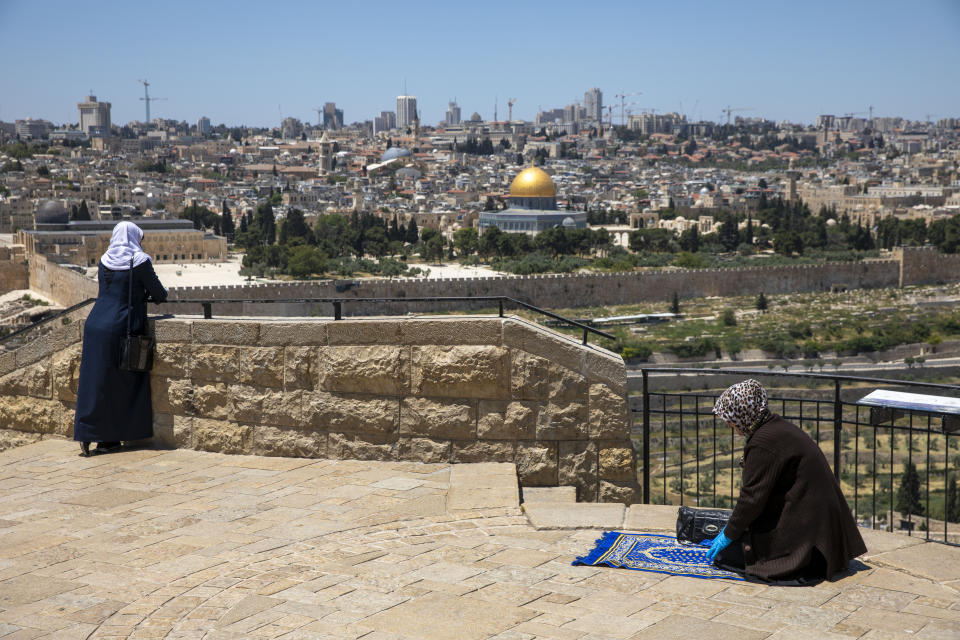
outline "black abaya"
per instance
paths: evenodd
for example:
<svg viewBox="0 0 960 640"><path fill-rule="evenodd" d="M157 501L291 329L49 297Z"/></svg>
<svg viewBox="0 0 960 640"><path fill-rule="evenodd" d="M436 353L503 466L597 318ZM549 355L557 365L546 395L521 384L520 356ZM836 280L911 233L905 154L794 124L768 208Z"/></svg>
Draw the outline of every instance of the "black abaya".
<svg viewBox="0 0 960 640"><path fill-rule="evenodd" d="M84 442L114 442L144 439L152 436L152 410L148 373L122 371L118 367L120 340L126 334L128 311L128 283L133 276L131 328L132 334L143 334L146 324L146 303L148 295L155 302L163 302L168 294L157 277L151 263L148 259L131 270L111 270L100 263L98 274L99 290L97 299L85 322L74 426L74 440Z"/></svg>

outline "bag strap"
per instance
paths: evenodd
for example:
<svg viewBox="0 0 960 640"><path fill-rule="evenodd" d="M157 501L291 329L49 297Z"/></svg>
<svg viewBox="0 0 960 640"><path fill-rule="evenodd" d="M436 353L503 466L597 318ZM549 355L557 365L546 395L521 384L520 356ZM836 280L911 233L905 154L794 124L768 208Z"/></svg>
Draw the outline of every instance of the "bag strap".
<svg viewBox="0 0 960 640"><path fill-rule="evenodd" d="M128 314L126 332L127 337L130 337L131 333L131 318L133 310L132 305L132 291L133 269L133 264L134 260L131 256L130 263L128 286Z"/></svg>

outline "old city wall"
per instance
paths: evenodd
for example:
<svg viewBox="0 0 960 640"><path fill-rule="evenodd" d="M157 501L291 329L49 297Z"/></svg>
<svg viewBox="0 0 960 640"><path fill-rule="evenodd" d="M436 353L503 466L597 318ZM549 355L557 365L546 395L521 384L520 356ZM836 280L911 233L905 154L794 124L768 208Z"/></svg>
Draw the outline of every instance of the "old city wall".
<svg viewBox="0 0 960 640"><path fill-rule="evenodd" d="M892 250L899 267L899 286L954 282L960 279L960 254L941 254L931 247L903 247Z"/></svg>
<svg viewBox="0 0 960 640"><path fill-rule="evenodd" d="M241 320L157 319L152 321L158 343L151 379L156 440L178 447L235 454L436 462L515 462L523 486L576 486L580 501L634 501L637 497L636 460L629 436L625 366L621 358L604 350L583 345L517 318L382 318L374 320ZM0 357L0 449L51 437L70 437L76 399L82 327L78 321Z"/></svg>
<svg viewBox="0 0 960 640"><path fill-rule="evenodd" d="M82 274L69 268L52 261L42 255L34 254L29 257L28 263L29 275L29 288L34 291L64 306L71 306L87 299L97 297L98 291L98 283Z"/></svg>
<svg viewBox="0 0 960 640"><path fill-rule="evenodd" d="M26 257L23 250L16 250L9 247L0 247L0 294L10 291L27 289L29 285L29 272Z"/></svg>
<svg viewBox="0 0 960 640"><path fill-rule="evenodd" d="M427 310L477 309L496 307L496 302L472 301L415 303L348 303L351 298L406 298L444 296L478 297L487 296L509 296L535 305L548 307L628 304L643 301L668 301L676 293L682 298L767 294L829 290L833 287L852 289L898 286L900 265L896 260L852 263L833 263L823 265L691 270L672 270L623 274L569 275L421 280L417 279L360 280L343 292L343 281L319 281L245 286L181 288L172 291L171 299L258 300L337 297L345 299L343 315L397 314ZM215 306L215 313L225 315L311 315L318 306L311 303L260 304L256 303L224 303ZM169 310L186 313L200 313L198 305L166 305ZM330 304L320 306L321 315L330 315Z"/></svg>

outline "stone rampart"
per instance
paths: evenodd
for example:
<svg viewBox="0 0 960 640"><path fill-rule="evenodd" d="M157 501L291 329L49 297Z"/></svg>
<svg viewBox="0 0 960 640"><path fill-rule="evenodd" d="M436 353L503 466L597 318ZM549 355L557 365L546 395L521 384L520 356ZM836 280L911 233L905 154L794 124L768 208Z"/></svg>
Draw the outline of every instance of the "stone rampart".
<svg viewBox="0 0 960 640"><path fill-rule="evenodd" d="M960 254L939 254L934 247L901 247L893 249L893 255L899 266L899 286L903 286L955 282L960 278Z"/></svg>
<svg viewBox="0 0 960 640"><path fill-rule="evenodd" d="M625 367L621 358L604 350L584 345L515 317L452 318L388 318L344 320L212 320L165 318L152 320L158 344L151 379L156 439L177 447L236 454L436 462L513 461L524 486L576 486L580 501L636 501L636 457L630 442ZM81 328L77 322L15 351L0 355L0 449L49 437L71 437L79 368Z"/></svg>
<svg viewBox="0 0 960 640"><path fill-rule="evenodd" d="M96 298L98 294L98 284L96 280L87 277L82 273L57 263L40 254L34 254L29 257L28 263L29 273L29 288L34 291L47 297L64 306L71 306L89 298Z"/></svg>

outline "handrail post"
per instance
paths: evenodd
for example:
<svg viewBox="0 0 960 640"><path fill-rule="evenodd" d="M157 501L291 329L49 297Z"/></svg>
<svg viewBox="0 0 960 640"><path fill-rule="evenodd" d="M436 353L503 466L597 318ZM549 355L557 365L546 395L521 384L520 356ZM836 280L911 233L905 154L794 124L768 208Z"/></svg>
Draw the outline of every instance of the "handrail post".
<svg viewBox="0 0 960 640"><path fill-rule="evenodd" d="M840 380L835 378L834 411L834 453L833 457L835 478L839 481L841 473L841 452L840 450L842 442L841 432L842 428L842 409L840 393Z"/></svg>
<svg viewBox="0 0 960 640"><path fill-rule="evenodd" d="M204 311L204 319L212 319L212 302L204 302L202 306Z"/></svg>
<svg viewBox="0 0 960 640"><path fill-rule="evenodd" d="M587 346L588 342L588 331L587 329L583 329L583 340L582 344Z"/></svg>
<svg viewBox="0 0 960 640"><path fill-rule="evenodd" d="M338 301L333 301L334 313L334 320L342 320L342 302Z"/></svg>
<svg viewBox="0 0 960 640"><path fill-rule="evenodd" d="M502 296L498 301L499 309L499 317L503 318L504 314L504 304Z"/></svg>
<svg viewBox="0 0 960 640"><path fill-rule="evenodd" d="M643 504L650 504L650 419L649 406L648 383L648 371L642 370L643 423Z"/></svg>

